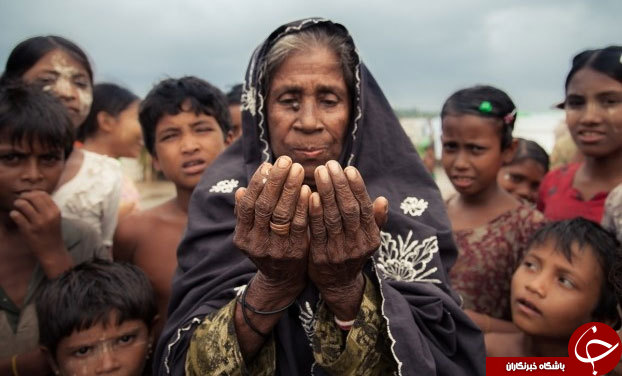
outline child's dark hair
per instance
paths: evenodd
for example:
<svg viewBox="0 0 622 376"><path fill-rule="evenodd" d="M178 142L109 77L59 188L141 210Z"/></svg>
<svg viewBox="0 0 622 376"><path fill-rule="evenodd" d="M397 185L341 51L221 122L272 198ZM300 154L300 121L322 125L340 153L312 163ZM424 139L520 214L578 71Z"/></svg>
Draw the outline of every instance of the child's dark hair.
<svg viewBox="0 0 622 376"><path fill-rule="evenodd" d="M594 318L601 320L612 320L615 324L616 328L620 326L620 319L616 306L620 297L617 288L620 283L619 269L612 267L620 263L621 255L620 245L614 235L604 229L596 223L581 217L571 219L549 223L536 232L531 239L528 249L532 247L542 245L549 241L553 241L555 250L562 253L568 261L572 263L572 251L574 246L583 251L587 246L593 251L602 269L604 280L599 301L593 313Z"/></svg>
<svg viewBox="0 0 622 376"><path fill-rule="evenodd" d="M61 339L70 335L75 331L85 330L99 323L105 325L114 324L118 325L127 320L141 320L150 328L157 313L153 289L144 272L135 265L97 259L80 264L65 272L57 278L48 282L36 302L36 306L39 328L40 344L48 348L53 357L56 357L56 348ZM114 311L117 315L117 323L109 323L110 316Z"/></svg>
<svg viewBox="0 0 622 376"><path fill-rule="evenodd" d="M25 141L31 146L36 142L49 149L63 150L65 158L71 153L75 137L73 124L64 106L57 98L35 86L29 85L20 80L5 81L0 84L0 139L11 142L15 146Z"/></svg>
<svg viewBox="0 0 622 376"><path fill-rule="evenodd" d="M512 133L516 117L516 106L509 96L501 90L491 86L479 85L459 90L452 94L445 102L442 108L441 115L441 119L446 116L475 115L493 119L497 119L500 121L501 149L507 149L512 143Z"/></svg>
<svg viewBox="0 0 622 376"><path fill-rule="evenodd" d="M241 84L235 84L226 95L228 103L228 105L239 105L241 104L241 100L243 89L243 85Z"/></svg>
<svg viewBox="0 0 622 376"><path fill-rule="evenodd" d="M46 54L54 50L59 49L65 52L81 64L87 72L92 84L93 78L93 74L91 65L87 56L83 50L74 43L63 37L51 35L52 36L39 36L30 38L19 43L11 52L7 60L4 72L2 76L2 80L20 78Z"/></svg>
<svg viewBox="0 0 622 376"><path fill-rule="evenodd" d="M117 116L126 109L133 103L140 99L135 94L128 90L115 84L109 83L98 83L93 88L93 100L90 112L85 121L78 129L78 140L83 141L94 136L98 130L99 126L97 116L102 111L112 116Z"/></svg>
<svg viewBox="0 0 622 376"><path fill-rule="evenodd" d="M534 141L521 138L515 138L518 142L517 149L514 155L512 160L508 165L516 164L529 159L533 160L544 168L545 173L549 171L549 163L550 165L549 157L545 150L537 143Z"/></svg>
<svg viewBox="0 0 622 376"><path fill-rule="evenodd" d="M158 83L147 95L141 104L139 118L143 132L145 145L150 154L154 155L155 133L157 122L165 115L176 115L185 110L193 111L197 115L201 113L214 117L222 130L225 139L231 127L231 121L226 98L218 88L201 79L191 76L187 76L179 79L166 79ZM190 106L182 109L182 106L187 100Z"/></svg>
<svg viewBox="0 0 622 376"><path fill-rule="evenodd" d="M610 46L605 48L588 50L583 51L575 56L572 61L572 66L570 71L567 76L565 83L565 89L567 90L569 83L575 74L580 70L586 68L592 69L622 83L622 46Z"/></svg>

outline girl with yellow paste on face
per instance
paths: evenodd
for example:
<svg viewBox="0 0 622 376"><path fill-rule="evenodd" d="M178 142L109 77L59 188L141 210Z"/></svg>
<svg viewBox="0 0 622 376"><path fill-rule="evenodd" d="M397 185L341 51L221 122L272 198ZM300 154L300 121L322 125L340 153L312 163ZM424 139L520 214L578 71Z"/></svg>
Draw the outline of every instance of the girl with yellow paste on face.
<svg viewBox="0 0 622 376"><path fill-rule="evenodd" d="M58 36L38 36L23 41L14 48L7 60L2 80L21 79L28 83L40 86L43 90L51 92L62 101L76 130L82 125L90 111L93 97L93 73L88 59L84 51L71 41ZM117 221L117 212L119 205L122 175L119 162L111 158L81 149L74 149L68 158L62 175L53 195L54 200L61 210L63 217L81 220L93 227L100 235L104 244L110 248Z"/></svg>

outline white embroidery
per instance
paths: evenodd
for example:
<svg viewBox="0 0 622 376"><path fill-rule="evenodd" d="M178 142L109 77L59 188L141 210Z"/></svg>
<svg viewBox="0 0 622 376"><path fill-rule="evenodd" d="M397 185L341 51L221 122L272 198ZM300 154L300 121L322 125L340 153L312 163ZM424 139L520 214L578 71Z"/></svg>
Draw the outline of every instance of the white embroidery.
<svg viewBox="0 0 622 376"><path fill-rule="evenodd" d="M164 359L164 364L167 374L171 375L171 371L169 365L169 358L173 347L180 341L182 333L187 331L191 329L195 325L201 324L201 319L194 317L187 326L179 328L177 332L176 338L167 345L167 353Z"/></svg>
<svg viewBox="0 0 622 376"><path fill-rule="evenodd" d="M304 307L299 304L299 308L300 312L299 317L300 321L310 343L311 343L315 332L315 325L317 321L317 318L309 302L305 300Z"/></svg>
<svg viewBox="0 0 622 376"><path fill-rule="evenodd" d="M408 197L401 203L400 208L403 210L404 214L408 214L414 217L422 215L424 211L428 208L428 202L423 199L419 199L415 197Z"/></svg>
<svg viewBox="0 0 622 376"><path fill-rule="evenodd" d="M235 296L238 297L240 297L246 289L247 285L245 284L246 285L237 286L239 287L234 287Z"/></svg>
<svg viewBox="0 0 622 376"><path fill-rule="evenodd" d="M256 92L255 88L251 87L249 88L245 89L242 94L241 100L242 106L242 110L246 110L250 112L252 116L256 116Z"/></svg>
<svg viewBox="0 0 622 376"><path fill-rule="evenodd" d="M239 181L234 179L231 179L227 180L223 180L219 182L215 185L210 188L209 192L226 193L231 193L234 189L238 187Z"/></svg>
<svg viewBox="0 0 622 376"><path fill-rule="evenodd" d="M397 241L393 239L391 233L381 232L381 246L378 255L378 262L377 267L386 277L398 281L415 282L427 282L441 284L440 280L433 278L426 278L437 271L437 267L433 267L426 270L427 265L438 251L438 240L436 236L432 236L421 241L412 239L413 233L411 229L407 235L406 239L402 239L401 235L397 235Z"/></svg>

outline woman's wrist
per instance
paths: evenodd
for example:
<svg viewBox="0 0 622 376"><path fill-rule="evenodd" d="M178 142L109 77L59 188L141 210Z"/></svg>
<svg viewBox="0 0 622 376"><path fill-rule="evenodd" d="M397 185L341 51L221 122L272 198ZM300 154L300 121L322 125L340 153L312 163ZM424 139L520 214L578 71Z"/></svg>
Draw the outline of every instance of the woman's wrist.
<svg viewBox="0 0 622 376"><path fill-rule="evenodd" d="M355 319L358 313L365 289L365 279L362 273L359 273L355 279L340 286L332 287L326 287L320 290L322 297L326 303L330 311L334 314L336 318L342 321L350 321Z"/></svg>

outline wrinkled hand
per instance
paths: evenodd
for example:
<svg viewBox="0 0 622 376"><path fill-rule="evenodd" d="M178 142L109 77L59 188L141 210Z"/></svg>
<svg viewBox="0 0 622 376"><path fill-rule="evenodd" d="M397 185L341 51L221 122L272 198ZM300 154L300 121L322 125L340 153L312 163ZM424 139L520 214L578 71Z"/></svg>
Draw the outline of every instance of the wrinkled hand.
<svg viewBox="0 0 622 376"><path fill-rule="evenodd" d="M316 191L311 196L309 205L310 227L309 276L320 291L329 308L338 317L343 320L353 319L358 311L364 288L364 279L361 269L380 245L380 228L387 220L388 201L383 197L377 198L372 204L361 176L355 167L347 167L344 172L336 161L330 161L324 166L319 166L315 171Z"/></svg>
<svg viewBox="0 0 622 376"><path fill-rule="evenodd" d="M304 169L299 163L293 163L289 157L283 156L276 161L275 166L265 163L255 172L247 188L238 189L235 194L237 222L233 241L237 247L244 251L257 267L258 272L255 278L263 279L261 282L293 297L297 296L305 287L308 250L308 205L311 192L309 187L302 184L304 177ZM270 223L283 226L286 230L275 232L271 227ZM287 232L287 223L291 224Z"/></svg>
<svg viewBox="0 0 622 376"><path fill-rule="evenodd" d="M26 241L28 246L35 255L39 258L45 257L55 252L67 252L62 238L61 223L61 215L60 211L48 193L43 191L31 191L22 194L14 203L14 208L9 215Z"/></svg>

